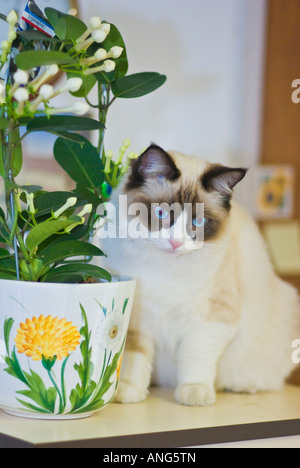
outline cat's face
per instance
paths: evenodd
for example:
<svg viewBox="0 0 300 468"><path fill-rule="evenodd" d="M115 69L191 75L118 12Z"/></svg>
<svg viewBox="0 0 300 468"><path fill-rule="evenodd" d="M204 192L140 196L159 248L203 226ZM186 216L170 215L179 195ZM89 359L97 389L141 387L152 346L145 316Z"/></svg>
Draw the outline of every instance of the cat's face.
<svg viewBox="0 0 300 468"><path fill-rule="evenodd" d="M185 254L201 248L204 242L214 242L221 236L227 224L231 206L231 199L233 187L245 176L246 170L241 168L230 168L214 164L210 164L195 157L184 156L180 153L168 153L156 145L151 145L139 158L132 163L131 170L125 185L124 192L128 197L129 209L129 223L138 214L139 229L143 237L157 247L173 255Z"/></svg>

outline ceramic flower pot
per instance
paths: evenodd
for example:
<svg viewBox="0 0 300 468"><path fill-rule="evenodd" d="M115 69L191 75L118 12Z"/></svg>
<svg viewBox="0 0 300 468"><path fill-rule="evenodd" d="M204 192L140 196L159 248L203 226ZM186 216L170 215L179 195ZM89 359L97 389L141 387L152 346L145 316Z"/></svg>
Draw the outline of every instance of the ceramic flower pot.
<svg viewBox="0 0 300 468"><path fill-rule="evenodd" d="M0 280L0 407L7 413L23 417L49 419L66 419L87 417L107 405L113 398L117 388L119 374L135 289L135 281L115 279L112 283L88 284L60 284L21 282Z"/></svg>

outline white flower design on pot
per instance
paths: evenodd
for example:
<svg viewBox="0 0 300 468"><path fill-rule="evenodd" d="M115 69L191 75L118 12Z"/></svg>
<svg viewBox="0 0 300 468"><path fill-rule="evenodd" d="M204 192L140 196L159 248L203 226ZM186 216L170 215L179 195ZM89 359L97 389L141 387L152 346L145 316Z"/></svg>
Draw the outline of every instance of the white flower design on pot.
<svg viewBox="0 0 300 468"><path fill-rule="evenodd" d="M124 326L124 316L120 310L113 310L108 313L100 323L100 327L99 340L101 348L111 351L119 350L122 343L123 338Z"/></svg>

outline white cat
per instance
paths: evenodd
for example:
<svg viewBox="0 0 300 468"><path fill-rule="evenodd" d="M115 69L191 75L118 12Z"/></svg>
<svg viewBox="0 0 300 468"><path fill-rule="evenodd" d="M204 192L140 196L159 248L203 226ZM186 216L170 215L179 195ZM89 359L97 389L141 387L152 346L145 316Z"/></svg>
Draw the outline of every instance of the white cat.
<svg viewBox="0 0 300 468"><path fill-rule="evenodd" d="M168 153L156 145L151 145L132 165L130 174L112 198L117 208L120 194L127 195L129 207L136 203L143 203L139 218L134 211L119 210L118 237L104 239L100 242L107 256L105 265L113 272L129 275L137 279L137 289L117 396L118 402L137 402L146 398L150 384L174 387L177 402L187 405L208 405L216 402L216 391L253 392L279 389L294 367L291 357L293 340L300 337L300 305L297 291L274 274L263 240L256 225L245 211L231 200L233 187L244 177L246 170L229 168L175 152ZM127 231L138 226L141 238L126 238ZM173 212L167 207L175 203ZM201 235L204 231L204 244Z"/></svg>

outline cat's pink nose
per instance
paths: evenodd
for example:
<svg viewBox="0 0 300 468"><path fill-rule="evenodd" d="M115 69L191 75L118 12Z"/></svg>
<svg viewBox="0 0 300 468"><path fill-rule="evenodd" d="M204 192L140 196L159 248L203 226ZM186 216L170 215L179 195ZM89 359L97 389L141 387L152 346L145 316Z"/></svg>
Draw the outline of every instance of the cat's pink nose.
<svg viewBox="0 0 300 468"><path fill-rule="evenodd" d="M173 250L174 250L182 246L183 244L183 242L174 240L171 240L169 241L171 245Z"/></svg>

